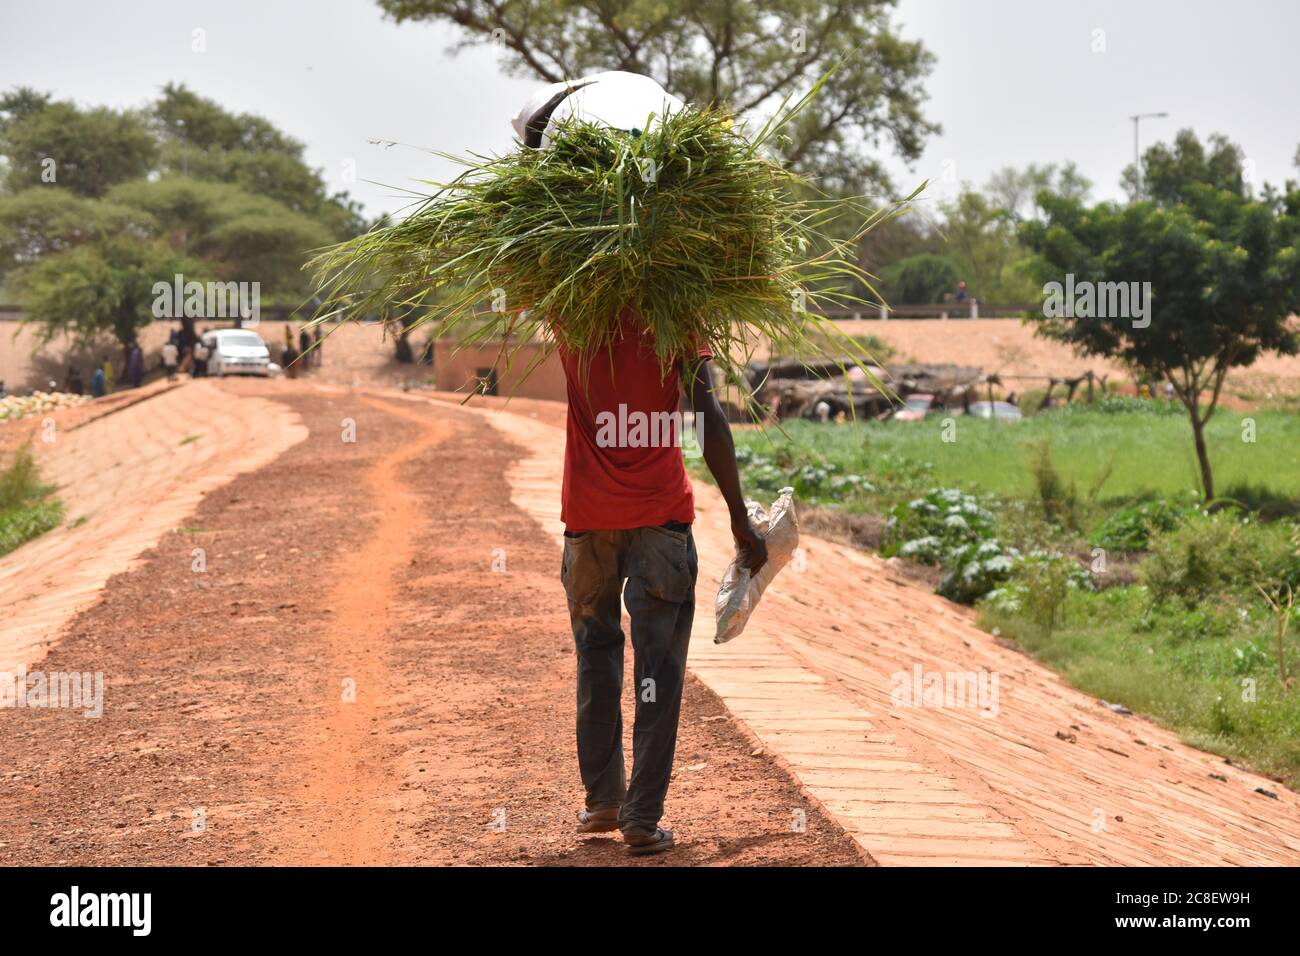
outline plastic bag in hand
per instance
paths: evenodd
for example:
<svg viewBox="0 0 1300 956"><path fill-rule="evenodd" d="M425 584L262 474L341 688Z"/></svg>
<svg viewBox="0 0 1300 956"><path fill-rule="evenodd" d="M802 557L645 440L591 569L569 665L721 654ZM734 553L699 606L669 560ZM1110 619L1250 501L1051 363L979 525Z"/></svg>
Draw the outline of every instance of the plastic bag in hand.
<svg viewBox="0 0 1300 956"><path fill-rule="evenodd" d="M793 500L793 488L782 488L769 511L765 511L761 505L751 500L746 502L750 520L757 532L763 537L767 547L767 560L755 576L740 564L739 553L730 563L723 576L716 601L716 630L715 643L726 643L743 631L763 592L781 568L789 562L798 546L798 526Z"/></svg>

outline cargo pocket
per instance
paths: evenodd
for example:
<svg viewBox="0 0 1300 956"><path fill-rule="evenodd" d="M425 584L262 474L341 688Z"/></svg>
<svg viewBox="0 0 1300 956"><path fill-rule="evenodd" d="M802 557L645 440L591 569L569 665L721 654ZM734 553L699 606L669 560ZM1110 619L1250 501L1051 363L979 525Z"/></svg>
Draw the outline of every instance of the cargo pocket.
<svg viewBox="0 0 1300 956"><path fill-rule="evenodd" d="M696 574L695 557L690 532L679 532L659 527L641 528L641 544L638 557L638 575L647 596L671 603L681 603L693 597Z"/></svg>
<svg viewBox="0 0 1300 956"><path fill-rule="evenodd" d="M562 564L561 579L572 610L594 608L604 583L604 576L595 550L592 531L575 537L565 536Z"/></svg>

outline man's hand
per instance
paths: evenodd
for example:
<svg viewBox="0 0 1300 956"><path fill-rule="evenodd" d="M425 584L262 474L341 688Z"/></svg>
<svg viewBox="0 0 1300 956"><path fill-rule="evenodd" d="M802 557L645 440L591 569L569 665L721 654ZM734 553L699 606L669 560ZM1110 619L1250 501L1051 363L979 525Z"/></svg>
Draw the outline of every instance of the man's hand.
<svg viewBox="0 0 1300 956"><path fill-rule="evenodd" d="M731 525L734 537L738 546L740 564L748 569L752 575L756 574L767 561L767 550L765 541L753 526L747 515L733 518Z"/></svg>

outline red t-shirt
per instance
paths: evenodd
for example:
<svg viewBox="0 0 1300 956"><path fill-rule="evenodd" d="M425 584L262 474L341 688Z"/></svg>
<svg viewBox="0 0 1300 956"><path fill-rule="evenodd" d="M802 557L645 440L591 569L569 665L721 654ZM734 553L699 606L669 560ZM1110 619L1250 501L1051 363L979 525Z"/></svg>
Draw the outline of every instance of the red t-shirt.
<svg viewBox="0 0 1300 956"><path fill-rule="evenodd" d="M587 357L562 346L558 349L567 379L568 412L561 517L567 529L575 531L618 530L661 525L669 521L694 522L693 491L686 473L680 439L680 376L675 367L662 375L653 345L634 312L627 309L619 318L619 331L613 344ZM698 349L699 357L712 358L708 348Z"/></svg>

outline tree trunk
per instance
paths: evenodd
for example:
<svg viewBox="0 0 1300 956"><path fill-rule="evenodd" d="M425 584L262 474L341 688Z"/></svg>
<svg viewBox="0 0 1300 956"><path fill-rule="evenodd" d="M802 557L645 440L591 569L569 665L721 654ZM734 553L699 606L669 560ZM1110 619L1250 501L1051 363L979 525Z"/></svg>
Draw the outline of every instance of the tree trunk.
<svg viewBox="0 0 1300 956"><path fill-rule="evenodd" d="M1191 415L1195 444L1201 475L1204 498L1207 503L1214 498L1214 489L1210 463L1204 437L1204 423L1198 416L1197 411L1193 408Z"/></svg>

